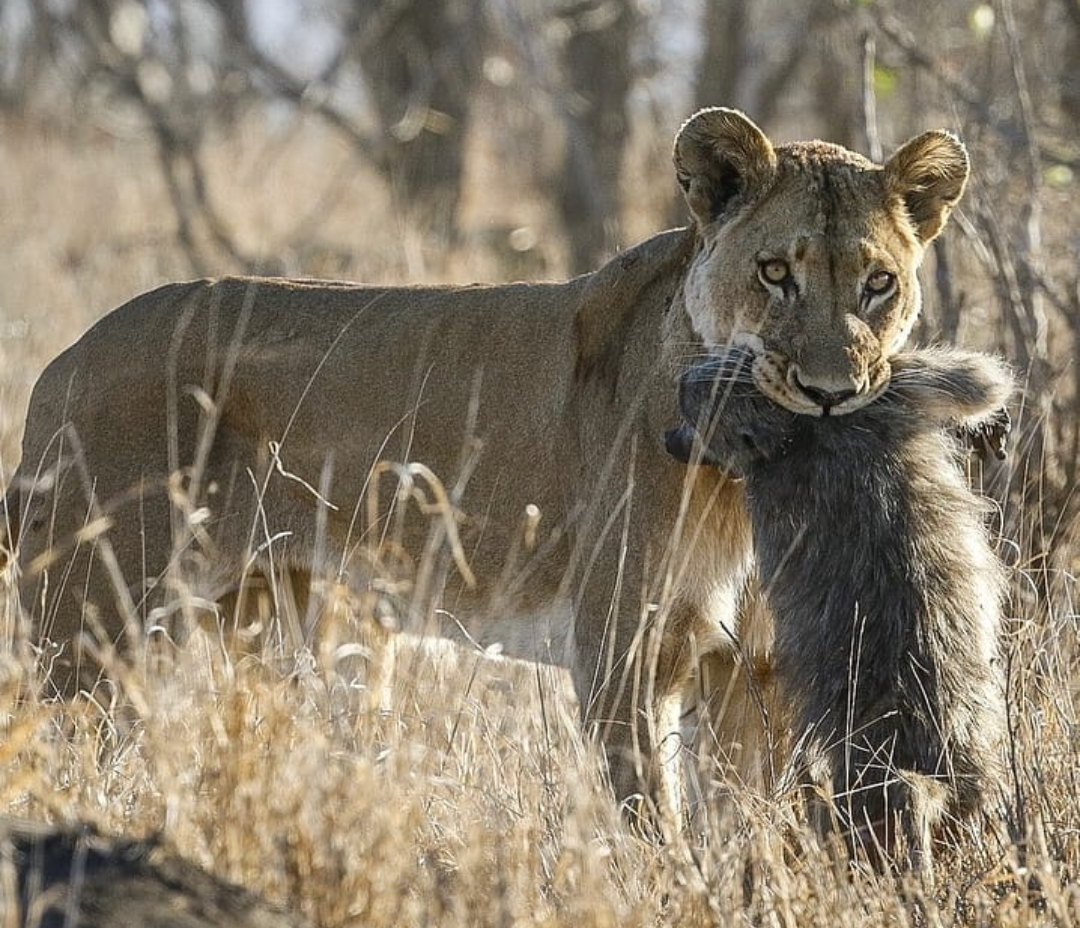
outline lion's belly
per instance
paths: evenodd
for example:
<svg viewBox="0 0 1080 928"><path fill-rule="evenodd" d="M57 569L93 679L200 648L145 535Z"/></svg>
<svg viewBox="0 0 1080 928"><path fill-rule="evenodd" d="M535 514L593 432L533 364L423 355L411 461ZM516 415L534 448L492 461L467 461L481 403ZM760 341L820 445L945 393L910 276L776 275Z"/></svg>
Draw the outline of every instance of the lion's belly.
<svg viewBox="0 0 1080 928"><path fill-rule="evenodd" d="M564 597L556 597L546 606L533 609L516 609L509 607L497 614L485 612L471 615L467 613L454 614L444 611L440 614L440 634L459 643L483 650L491 655L569 667L574 651L573 633L574 617L571 601Z"/></svg>

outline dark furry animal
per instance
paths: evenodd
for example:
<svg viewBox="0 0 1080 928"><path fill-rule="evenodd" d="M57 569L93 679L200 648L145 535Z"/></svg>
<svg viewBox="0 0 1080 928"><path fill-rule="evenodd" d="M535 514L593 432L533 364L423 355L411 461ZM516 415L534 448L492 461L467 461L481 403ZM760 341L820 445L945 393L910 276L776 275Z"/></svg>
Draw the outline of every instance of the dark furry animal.
<svg viewBox="0 0 1080 928"><path fill-rule="evenodd" d="M881 398L849 415L816 417L791 413L764 398L754 386L750 353L734 347L683 375L680 398L683 415L696 428L701 459L745 480L760 578L776 621L775 666L800 745L797 767L814 782L831 787L834 805L813 804L820 828L832 824L821 815L836 816L850 843L893 860L901 836L911 865L918 868L931 849L932 835L951 820L972 814L993 797L999 781L999 747L1005 728L1003 681L996 661L1003 573L986 537L984 502L969 490L961 470L955 429L978 431L995 424L1013 385L1010 373L992 357L943 349L914 351L894 358L891 384ZM669 435L669 451L686 458L693 431L686 425Z"/></svg>
<svg viewBox="0 0 1080 928"><path fill-rule="evenodd" d="M103 837L89 828L61 829L21 820L0 817L0 914L14 919L1 923L51 928L267 928L309 928L309 922L267 904L252 893L224 881L188 861L167 852L154 841Z"/></svg>

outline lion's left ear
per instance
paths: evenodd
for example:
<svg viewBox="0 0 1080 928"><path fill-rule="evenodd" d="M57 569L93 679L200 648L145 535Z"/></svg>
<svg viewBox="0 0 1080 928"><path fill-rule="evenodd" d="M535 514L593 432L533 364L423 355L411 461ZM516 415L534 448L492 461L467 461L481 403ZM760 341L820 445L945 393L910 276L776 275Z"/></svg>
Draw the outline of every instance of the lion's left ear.
<svg viewBox="0 0 1080 928"><path fill-rule="evenodd" d="M673 154L676 176L691 211L699 224L710 223L751 200L767 186L775 174L777 158L773 147L761 129L742 113L728 108L717 107L701 110L686 121L677 134Z"/></svg>
<svg viewBox="0 0 1080 928"><path fill-rule="evenodd" d="M884 174L888 191L902 199L913 222L919 239L925 245L939 234L955 205L962 195L969 173L969 162L965 146L955 135L942 129L921 134L904 144L884 165Z"/></svg>

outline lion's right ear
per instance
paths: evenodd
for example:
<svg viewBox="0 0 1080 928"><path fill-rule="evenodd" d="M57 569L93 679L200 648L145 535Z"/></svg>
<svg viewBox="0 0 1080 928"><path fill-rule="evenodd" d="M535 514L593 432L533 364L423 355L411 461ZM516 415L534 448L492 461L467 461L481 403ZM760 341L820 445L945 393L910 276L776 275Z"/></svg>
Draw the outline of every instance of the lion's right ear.
<svg viewBox="0 0 1080 928"><path fill-rule="evenodd" d="M969 162L966 149L958 137L944 130L935 130L919 135L906 143L883 165L887 188L902 200L909 214L921 243L926 244L939 234L954 207L962 195L969 173Z"/></svg>
<svg viewBox="0 0 1080 928"><path fill-rule="evenodd" d="M677 178L689 207L699 225L714 221L733 206L742 204L770 182L775 172L777 160L773 147L763 132L741 112L726 108L708 108L700 111L686 121L676 136L673 157Z"/></svg>

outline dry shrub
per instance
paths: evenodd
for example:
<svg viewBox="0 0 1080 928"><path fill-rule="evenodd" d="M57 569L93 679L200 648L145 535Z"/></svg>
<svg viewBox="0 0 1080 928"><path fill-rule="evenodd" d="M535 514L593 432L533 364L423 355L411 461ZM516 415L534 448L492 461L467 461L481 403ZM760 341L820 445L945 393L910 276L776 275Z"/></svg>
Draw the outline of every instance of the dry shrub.
<svg viewBox="0 0 1080 928"><path fill-rule="evenodd" d="M839 848L822 848L802 823L797 797L782 783L771 796L731 781L711 784L692 835L663 847L629 826L604 789L597 752L580 734L569 683L563 672L408 636L400 640L388 710L381 708L351 664L329 665L304 652L237 656L224 651L216 637L196 631L183 647L152 645L125 661L102 650L107 676L92 693L66 706L27 696L23 684L39 671L32 661L8 657L0 714L0 808L35 819L90 822L108 834L160 835L170 850L323 925L577 925L728 924L733 919L776 925L1003 924L1071 923L1080 916L1076 696L1077 662L1071 580L1018 572L1014 600L1035 611L1011 623L1008 647L1014 794L1002 797L1003 818L974 825L938 854L935 888L848 862Z"/></svg>

